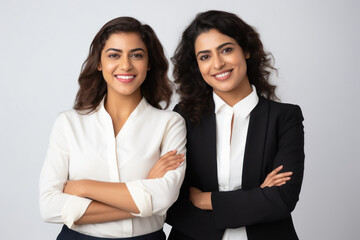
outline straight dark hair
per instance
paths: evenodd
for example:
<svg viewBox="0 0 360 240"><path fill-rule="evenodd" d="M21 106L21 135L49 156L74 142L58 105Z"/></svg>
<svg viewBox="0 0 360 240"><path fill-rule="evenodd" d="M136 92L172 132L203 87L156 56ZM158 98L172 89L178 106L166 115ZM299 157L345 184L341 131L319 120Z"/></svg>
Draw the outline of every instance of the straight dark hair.
<svg viewBox="0 0 360 240"><path fill-rule="evenodd" d="M78 111L85 110L87 114L93 112L100 103L107 92L107 86L102 74L98 69L101 59L101 52L111 34L124 32L125 33L138 33L148 49L150 70L147 73L146 79L141 86L141 93L152 106L161 109L160 104L163 100L168 108L172 93L172 85L167 75L168 67L168 62L165 56L163 48L153 29L150 26L141 24L139 21L131 17L120 17L112 20L105 24L96 35L91 44L88 56L84 63L78 80L79 84L79 89L77 93L74 105L74 109Z"/></svg>
<svg viewBox="0 0 360 240"><path fill-rule="evenodd" d="M196 17L184 31L180 42L171 60L174 65L173 75L178 86L177 92L180 94L180 107L185 114L187 114L191 121L195 123L199 123L202 116L210 112L213 108L212 93L213 89L202 78L197 62L195 54L195 41L199 35L212 29L216 29L221 33L235 39L244 52L250 55L249 59L246 59L247 67L247 73L250 83L255 86L258 94L270 99L277 99L275 92L276 86L270 84L269 81L271 70L276 70L272 64L273 55L265 52L259 35L256 30L234 14L226 12L213 10L208 12L199 13Z"/></svg>

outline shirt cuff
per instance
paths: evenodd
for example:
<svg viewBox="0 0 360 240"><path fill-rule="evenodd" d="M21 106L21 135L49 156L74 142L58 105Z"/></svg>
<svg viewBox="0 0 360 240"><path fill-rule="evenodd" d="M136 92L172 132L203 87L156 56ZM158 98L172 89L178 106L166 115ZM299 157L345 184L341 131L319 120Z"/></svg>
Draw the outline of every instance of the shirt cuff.
<svg viewBox="0 0 360 240"><path fill-rule="evenodd" d="M67 201L66 202L62 210L62 220L65 225L66 225L71 229L77 228L76 227L75 222L82 217L92 200L91 199L83 198L77 196L71 195Z"/></svg>
<svg viewBox="0 0 360 240"><path fill-rule="evenodd" d="M131 213L133 216L142 217L148 217L152 215L152 203L151 194L145 190L145 188L142 184L140 180L135 181L126 183L126 185L136 205L140 212L139 214Z"/></svg>

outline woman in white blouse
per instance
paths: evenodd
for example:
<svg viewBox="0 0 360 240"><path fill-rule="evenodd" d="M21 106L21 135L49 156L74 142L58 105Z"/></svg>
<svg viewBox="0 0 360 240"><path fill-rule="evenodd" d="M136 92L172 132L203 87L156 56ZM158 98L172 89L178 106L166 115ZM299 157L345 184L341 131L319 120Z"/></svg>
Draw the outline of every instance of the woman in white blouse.
<svg viewBox="0 0 360 240"><path fill-rule="evenodd" d="M89 55L84 64L79 79L80 88L77 94L74 109L60 114L54 124L46 157L40 177L40 208L42 217L46 222L65 223L57 239L166 239L162 228L167 210L177 198L184 177L185 167L184 157L186 140L186 131L184 121L181 116L174 112L161 110L160 101L169 104L172 91L167 76L168 63L164 55L162 46L154 32L148 25L143 25L135 19L128 17L121 17L112 20L103 26L94 39L90 47Z"/></svg>

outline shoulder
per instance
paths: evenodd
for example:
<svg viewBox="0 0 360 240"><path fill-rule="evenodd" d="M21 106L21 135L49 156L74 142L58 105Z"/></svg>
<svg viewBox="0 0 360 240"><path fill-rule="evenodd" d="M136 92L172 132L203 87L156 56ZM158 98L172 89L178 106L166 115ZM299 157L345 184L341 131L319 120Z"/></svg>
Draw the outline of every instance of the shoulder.
<svg viewBox="0 0 360 240"><path fill-rule="evenodd" d="M206 131L206 130L215 128L216 121L215 116L214 108L211 108L209 112L202 115L199 122L193 122L190 118L186 112L184 112L179 104L178 104L174 107L173 111L177 112L178 113L185 119L186 127L188 132L193 132L193 131L197 132L202 130Z"/></svg>
<svg viewBox="0 0 360 240"><path fill-rule="evenodd" d="M182 118L184 118L187 124L190 123L191 123L190 117L189 117L187 113L185 113L180 106L180 104L176 104L174 108L173 107L173 112L175 112L179 114Z"/></svg>
<svg viewBox="0 0 360 240"><path fill-rule="evenodd" d="M288 103L283 103L271 100L261 97L259 99L259 105L268 105L269 112L270 116L283 118L290 117L292 116L300 119L303 120L302 110L301 109L299 105Z"/></svg>
<svg viewBox="0 0 360 240"><path fill-rule="evenodd" d="M74 113L72 112L75 110L70 110L68 111L60 112L57 117L53 125L53 127L50 136L50 145L56 146L60 148L59 146L65 146L67 142L68 134L71 124ZM61 147L62 150L65 151L65 147Z"/></svg>
<svg viewBox="0 0 360 240"><path fill-rule="evenodd" d="M155 108L151 106L149 106L150 110L149 112L151 115L159 120L165 121L178 122L184 122L184 120L182 116L177 112L176 112L169 110L163 110Z"/></svg>
<svg viewBox="0 0 360 240"><path fill-rule="evenodd" d="M163 132L163 139L172 139L173 136L177 139L181 139L186 138L186 126L185 121L180 114L177 113L170 110L162 110L152 107L151 107L150 111L147 111L146 120L147 125L151 126L151 128L156 129L158 129L158 132Z"/></svg>
<svg viewBox="0 0 360 240"><path fill-rule="evenodd" d="M84 124L84 119L86 123L87 121L88 123L89 119L94 118L94 116L96 112L88 114L85 112L80 112L73 109L65 111L59 113L56 119L54 124L54 128L61 128L63 129L68 128L72 126L76 126L80 124Z"/></svg>
<svg viewBox="0 0 360 240"><path fill-rule="evenodd" d="M76 121L77 119L86 118L89 114L82 113L77 111L73 109L69 110L67 110L59 113L57 118L56 121L63 122Z"/></svg>
<svg viewBox="0 0 360 240"><path fill-rule="evenodd" d="M266 99L262 97L259 100L259 104L263 104L263 107L267 105L268 107L268 115L270 124L276 124L279 130L280 128L282 133L284 131L294 126L302 126L302 123L304 119L301 108L298 105L294 104L286 103L282 103L267 99Z"/></svg>
<svg viewBox="0 0 360 240"><path fill-rule="evenodd" d="M68 110L66 111L60 112L57 117L55 121L55 126L63 126L65 125L74 118L75 112L74 114L75 110Z"/></svg>

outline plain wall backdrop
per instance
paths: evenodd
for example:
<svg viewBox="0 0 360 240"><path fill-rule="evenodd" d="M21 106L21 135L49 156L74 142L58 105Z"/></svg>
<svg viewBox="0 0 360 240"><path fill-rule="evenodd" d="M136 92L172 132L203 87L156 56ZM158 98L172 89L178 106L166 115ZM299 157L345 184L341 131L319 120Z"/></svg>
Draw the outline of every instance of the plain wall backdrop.
<svg viewBox="0 0 360 240"><path fill-rule="evenodd" d="M359 77L360 73L360 1L342 0L315 1L263 0L242 1L238 0L160 1L136 0L132 1L112 0L105 1L83 0L44 1L36 0L0 0L0 102L1 106L0 129L0 187L1 191L0 206L0 225L1 239L33 239L42 240L55 239L62 226L41 222L38 204L38 179L47 148L49 135L57 114L72 107L78 87L77 78L93 37L106 22L118 16L132 16L153 27L164 46L168 58L172 56L182 32L198 12L214 9L234 12L259 31L266 49L275 56L275 65L279 70L278 76L273 76L273 83L278 85L277 93L281 101L299 104L302 108L305 119L305 149L306 153L304 183L298 204L293 214L294 222L300 239L358 239L358 234L360 191L357 183L360 166L360 133L359 128L360 116L358 95L360 91ZM172 107L178 101L175 95ZM170 227L165 225L165 230L169 231Z"/></svg>

